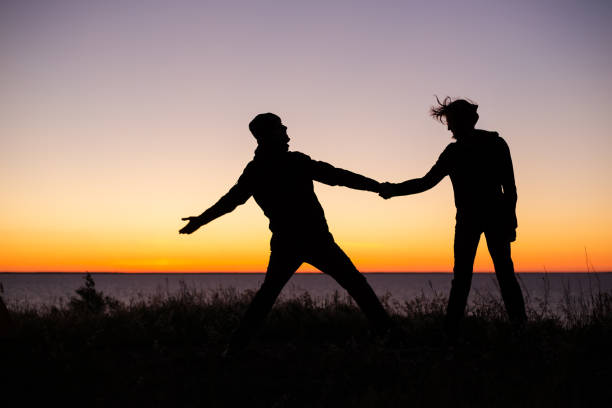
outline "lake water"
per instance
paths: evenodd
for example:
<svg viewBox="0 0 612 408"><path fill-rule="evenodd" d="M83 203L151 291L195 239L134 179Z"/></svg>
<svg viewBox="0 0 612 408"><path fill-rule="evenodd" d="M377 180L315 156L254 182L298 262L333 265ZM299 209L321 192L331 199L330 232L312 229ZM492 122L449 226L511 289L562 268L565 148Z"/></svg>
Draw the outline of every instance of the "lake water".
<svg viewBox="0 0 612 408"><path fill-rule="evenodd" d="M123 302L145 299L153 295L166 295L176 293L184 286L191 290L209 293L222 289L233 288L240 292L247 290L255 290L262 284L265 274L97 274L93 275L97 289ZM84 274L70 273L40 273L34 274L0 273L1 294L9 306L27 305L46 306L65 304L77 288L83 285ZM553 309L567 294L579 297L601 291L612 292L612 273L525 273L517 274L527 300L533 304L547 296ZM372 287L379 296L388 295L393 300L401 302L423 295L431 297L438 293L447 297L453 274L445 273L377 273L375 274L364 274ZM323 274L295 274L281 293L281 297L288 298L295 297L307 292L316 300L322 300L332 296L336 290L342 295L346 293L332 278ZM474 275L470 299L471 303L481 295L492 295L500 297L494 274L484 273Z"/></svg>

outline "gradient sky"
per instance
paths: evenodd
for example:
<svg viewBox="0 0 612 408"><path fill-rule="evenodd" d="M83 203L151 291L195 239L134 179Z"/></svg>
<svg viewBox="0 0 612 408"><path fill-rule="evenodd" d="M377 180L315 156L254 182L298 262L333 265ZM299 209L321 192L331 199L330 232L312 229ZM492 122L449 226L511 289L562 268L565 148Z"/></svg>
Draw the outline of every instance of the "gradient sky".
<svg viewBox="0 0 612 408"><path fill-rule="evenodd" d="M424 175L451 139L447 129L427 116L435 95L471 98L480 105L480 128L499 131L511 146L517 182L519 230L513 251L517 271L586 271L585 249L596 271L612 270L612 181L610 117L612 106L612 3L605 1L257 1L128 1L2 0L0 8L0 271L265 271L270 235L264 215L252 200L190 236L179 236L180 217L200 214L232 186L253 154L255 142L248 132L248 123L257 112L276 112L288 127L292 149L383 181L399 181ZM333 234L361 271L451 271L454 206L449 178L424 194L384 201L375 194L315 184ZM493 269L482 239L475 267L479 272Z"/></svg>

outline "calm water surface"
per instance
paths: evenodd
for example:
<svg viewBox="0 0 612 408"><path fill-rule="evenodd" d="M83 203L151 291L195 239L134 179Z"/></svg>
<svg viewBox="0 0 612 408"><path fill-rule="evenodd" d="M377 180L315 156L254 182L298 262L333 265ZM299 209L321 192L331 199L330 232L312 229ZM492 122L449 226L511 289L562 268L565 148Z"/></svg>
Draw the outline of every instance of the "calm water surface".
<svg viewBox="0 0 612 408"><path fill-rule="evenodd" d="M222 289L233 288L239 292L258 289L264 278L263 274L99 274L92 274L96 284L96 288L104 293L124 302L134 301L147 298L154 295L170 295L176 293L184 286L191 290L209 293ZM2 296L9 305L22 305L27 304L41 306L60 305L66 302L83 283L84 274L53 273L25 274L14 274L0 273ZM612 273L524 273L518 275L526 297L533 302L548 296L551 304L558 304L567 293L576 296L586 295L600 291L612 291ZM431 298L437 293L447 296L453 275L445 273L405 273L383 274L365 274L368 281L379 296L388 295L393 300L401 302L423 295ZM307 292L317 300L322 300L333 295L336 290L342 295L346 293L332 278L322 274L296 274L291 279L280 296L287 298L295 297ZM500 297L494 274L475 274L470 299L471 303L481 295L492 295Z"/></svg>

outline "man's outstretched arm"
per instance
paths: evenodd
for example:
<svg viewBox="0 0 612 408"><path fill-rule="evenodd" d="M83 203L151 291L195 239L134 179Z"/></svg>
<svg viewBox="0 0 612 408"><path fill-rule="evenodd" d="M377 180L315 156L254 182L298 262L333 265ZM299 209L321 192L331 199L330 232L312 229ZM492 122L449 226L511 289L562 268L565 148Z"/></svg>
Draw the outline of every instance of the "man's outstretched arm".
<svg viewBox="0 0 612 408"><path fill-rule="evenodd" d="M365 190L379 193L380 189L380 183L377 181L359 174L335 167L325 162L310 160L311 173L314 180L333 186L339 185L359 190Z"/></svg>
<svg viewBox="0 0 612 408"><path fill-rule="evenodd" d="M245 203L249 199L252 194L247 181L246 170L245 171L236 184L222 197L211 207L198 216L193 216L182 218L183 221L188 221L188 224L178 232L182 234L190 234L194 232L199 228L204 225L223 215L232 211L238 206Z"/></svg>

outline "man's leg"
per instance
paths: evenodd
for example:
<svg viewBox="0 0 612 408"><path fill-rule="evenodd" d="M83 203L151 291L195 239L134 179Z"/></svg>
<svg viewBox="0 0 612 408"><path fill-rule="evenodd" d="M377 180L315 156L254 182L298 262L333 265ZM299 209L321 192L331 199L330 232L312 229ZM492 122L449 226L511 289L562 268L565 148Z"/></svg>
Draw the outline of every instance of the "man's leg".
<svg viewBox="0 0 612 408"><path fill-rule="evenodd" d="M455 227L454 250L454 259L453 278L448 303L445 324L445 329L450 337L456 337L459 324L464 315L471 284L474 260L480 237L481 232L477 229L459 225Z"/></svg>
<svg viewBox="0 0 612 408"><path fill-rule="evenodd" d="M276 250L271 253L266 275L263 283L253 299L241 321L239 326L232 336L228 348L230 352L235 352L244 348L249 342L271 309L282 289L301 264L302 262L296 255L289 253L289 251Z"/></svg>
<svg viewBox="0 0 612 408"><path fill-rule="evenodd" d="M305 261L311 264L336 280L349 294L354 299L371 323L375 331L379 334L384 334L393 326L390 318L373 290L367 282L365 278L356 268L350 259L335 242L331 241L316 247L311 254L306 257Z"/></svg>
<svg viewBox="0 0 612 408"><path fill-rule="evenodd" d="M485 233L488 249L493 261L497 279L499 283L500 289L505 306L510 319L513 323L520 324L526 322L526 316L524 300L522 292L515 275L513 262L511 258L511 244L507 240L503 238L495 231L486 231Z"/></svg>

